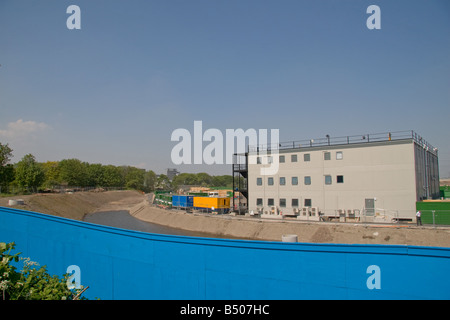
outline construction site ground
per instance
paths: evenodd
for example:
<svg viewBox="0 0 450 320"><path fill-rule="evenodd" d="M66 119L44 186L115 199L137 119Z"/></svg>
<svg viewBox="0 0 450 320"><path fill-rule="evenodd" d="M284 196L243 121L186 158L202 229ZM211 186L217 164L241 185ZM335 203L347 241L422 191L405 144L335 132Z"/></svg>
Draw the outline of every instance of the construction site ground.
<svg viewBox="0 0 450 320"><path fill-rule="evenodd" d="M16 208L64 217L81 221L87 213L125 210L138 219L152 223L185 230L229 237L254 240L281 241L283 235L293 234L298 236L298 242L317 243L366 244L401 245L411 245L445 247L450 247L450 227L429 225L419 226L412 224L374 224L347 222L322 222L300 221L292 219L285 219L273 220L242 216L189 213L183 210L163 209L153 206L146 195L136 191L109 191L105 192L76 192L72 194L40 194L0 198L0 206L8 207L9 199L24 199L24 205L14 206Z"/></svg>

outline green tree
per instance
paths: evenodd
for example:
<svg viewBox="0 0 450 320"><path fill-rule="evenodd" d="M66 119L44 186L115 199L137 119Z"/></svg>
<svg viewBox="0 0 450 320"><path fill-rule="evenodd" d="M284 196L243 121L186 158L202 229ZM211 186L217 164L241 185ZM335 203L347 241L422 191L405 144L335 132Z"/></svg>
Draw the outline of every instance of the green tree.
<svg viewBox="0 0 450 320"><path fill-rule="evenodd" d="M13 155L12 156L12 152L13 150L7 145L9 144L2 145L4 144L0 143L0 192L6 191L9 185L14 179L15 174L14 172L14 168L12 164L9 164L9 162Z"/></svg>
<svg viewBox="0 0 450 320"><path fill-rule="evenodd" d="M104 188L105 187L124 187L125 185L124 180L125 182L123 175L122 177L122 172L121 168L116 166L111 165L107 165L103 167Z"/></svg>
<svg viewBox="0 0 450 320"><path fill-rule="evenodd" d="M174 190L177 190L179 186L184 185L199 185L207 187L232 187L233 177L230 175L215 176L211 176L206 173L199 173L195 174L191 173L181 173L174 178L172 182L172 186Z"/></svg>
<svg viewBox="0 0 450 320"><path fill-rule="evenodd" d="M155 185L155 188L162 190L170 190L172 187L171 183L167 176L167 175L162 174L157 177Z"/></svg>
<svg viewBox="0 0 450 320"><path fill-rule="evenodd" d="M61 182L63 182L70 186L78 186L82 187L87 186L88 182L88 177L87 168L88 164L81 161L77 159L65 159L60 161L58 165L60 172L60 176Z"/></svg>
<svg viewBox="0 0 450 320"><path fill-rule="evenodd" d="M209 174L205 173L198 173L197 176L198 183L202 186L210 186L212 182L212 178Z"/></svg>
<svg viewBox="0 0 450 320"><path fill-rule="evenodd" d="M214 176L212 179L212 186L217 187L229 187L231 188L233 184L233 177L230 175L223 175L219 176Z"/></svg>
<svg viewBox="0 0 450 320"><path fill-rule="evenodd" d="M146 171L144 175L144 190L142 191L149 192L153 191L155 190L156 178L156 173L151 170L147 171Z"/></svg>
<svg viewBox="0 0 450 320"><path fill-rule="evenodd" d="M140 169L135 167L129 166L123 166L122 169L123 169L123 173L125 180L125 187L127 188L139 190L144 190L144 179L145 169Z"/></svg>
<svg viewBox="0 0 450 320"><path fill-rule="evenodd" d="M3 192L7 192L10 184L15 180L15 169L13 165L11 164L6 164L5 166L1 167L0 168L0 193Z"/></svg>
<svg viewBox="0 0 450 320"><path fill-rule="evenodd" d="M67 274L60 278L55 275L51 276L47 271L45 266L36 269L37 263L32 261L28 258L23 258L19 257L20 253L11 254L11 250L15 248L15 243L4 243L0 242L0 299L5 300L65 300L86 299L81 296L83 289L72 290L68 289L67 284L68 276ZM15 265L19 260L23 260L23 268L19 273Z"/></svg>
<svg viewBox="0 0 450 320"><path fill-rule="evenodd" d="M182 173L173 178L172 184L175 186L184 185L196 185L200 184L198 177L196 174L188 173Z"/></svg>
<svg viewBox="0 0 450 320"><path fill-rule="evenodd" d="M87 177L87 185L89 186L93 186L100 187L105 186L105 182L104 171L105 173L104 166L101 164L88 164L86 165Z"/></svg>
<svg viewBox="0 0 450 320"><path fill-rule="evenodd" d="M57 161L48 161L46 162L41 164L41 165L43 169L45 178L44 181L43 186L47 188L51 188L55 185L61 184L60 183L60 169Z"/></svg>
<svg viewBox="0 0 450 320"><path fill-rule="evenodd" d="M41 165L36 162L35 158L32 154L28 154L23 157L21 161L17 163L15 172L15 176L18 186L25 190L33 189L32 190L36 191L38 187L40 187L44 181L45 175Z"/></svg>
<svg viewBox="0 0 450 320"><path fill-rule="evenodd" d="M8 144L2 145L4 144L0 143L0 166L5 166L10 160L13 155L12 156L12 151L13 151L9 146Z"/></svg>

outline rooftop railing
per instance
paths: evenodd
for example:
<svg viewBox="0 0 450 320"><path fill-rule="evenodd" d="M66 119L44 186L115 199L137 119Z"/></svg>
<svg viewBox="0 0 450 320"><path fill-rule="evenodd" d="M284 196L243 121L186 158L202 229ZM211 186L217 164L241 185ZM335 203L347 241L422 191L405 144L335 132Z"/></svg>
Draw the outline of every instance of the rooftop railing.
<svg viewBox="0 0 450 320"><path fill-rule="evenodd" d="M274 144L266 144L255 146L249 146L249 152L253 152L290 149L309 148L313 147L342 145L391 141L406 140L411 139L417 143L417 144L433 154L437 155L437 149L430 144L414 131L410 130L411 131L400 131L358 135L338 137L332 137L327 135L323 138L282 142Z"/></svg>

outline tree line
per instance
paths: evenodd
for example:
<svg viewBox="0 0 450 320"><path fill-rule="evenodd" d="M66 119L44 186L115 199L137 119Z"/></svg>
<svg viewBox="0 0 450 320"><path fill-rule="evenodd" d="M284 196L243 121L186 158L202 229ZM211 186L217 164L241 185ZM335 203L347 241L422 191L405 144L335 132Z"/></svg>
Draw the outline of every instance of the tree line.
<svg viewBox="0 0 450 320"><path fill-rule="evenodd" d="M177 191L181 185L198 185L212 187L232 187L232 176L211 176L206 173L193 174L189 173L181 173L171 181L163 174L158 176L151 170L147 170L130 166L118 166L84 162L78 159L66 159L59 161L48 161L43 163L37 162L33 154L27 154L17 163L11 165L12 150L8 145L0 143L0 193L6 193L12 190L23 192L34 192L65 187L75 187L84 188L88 187L105 188L119 188L132 189L149 192L159 189Z"/></svg>

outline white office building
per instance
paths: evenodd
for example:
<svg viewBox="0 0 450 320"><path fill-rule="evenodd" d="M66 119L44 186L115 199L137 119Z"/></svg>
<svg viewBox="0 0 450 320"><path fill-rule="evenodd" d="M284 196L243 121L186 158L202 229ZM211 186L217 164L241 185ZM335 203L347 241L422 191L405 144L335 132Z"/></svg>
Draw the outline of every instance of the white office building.
<svg viewBox="0 0 450 320"><path fill-rule="evenodd" d="M416 200L439 198L438 151L413 131L333 138L328 136L326 138L282 143L276 146L250 146L244 160L232 166L235 179L235 189L240 190L247 198L248 212L261 214L265 216L280 217L288 215L314 220L323 217L356 216L377 217L389 220L393 218L413 219L415 215ZM278 170L272 170L278 166Z"/></svg>

